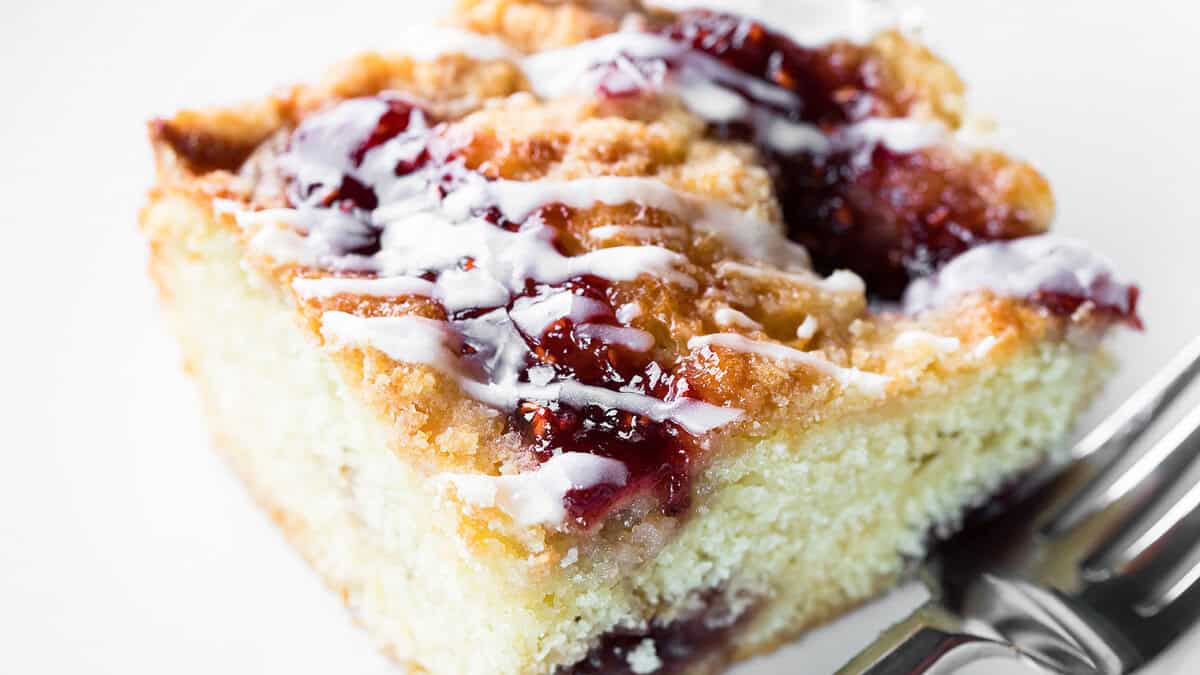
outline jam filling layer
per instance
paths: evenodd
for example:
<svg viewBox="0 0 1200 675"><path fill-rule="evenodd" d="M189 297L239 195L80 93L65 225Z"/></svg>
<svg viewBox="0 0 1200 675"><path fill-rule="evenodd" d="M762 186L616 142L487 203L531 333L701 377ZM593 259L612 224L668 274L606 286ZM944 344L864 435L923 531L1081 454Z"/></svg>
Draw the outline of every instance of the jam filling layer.
<svg viewBox="0 0 1200 675"><path fill-rule="evenodd" d="M280 161L291 209L245 214L264 225L254 243L275 257L336 273L336 277L297 280L296 290L307 298L341 294L426 297L437 309L438 319L325 314L324 331L329 340L371 344L399 361L428 364L455 378L467 394L507 412L508 427L522 435L547 473L533 487L549 491L553 507L529 516L529 522L590 528L633 495L653 494L665 515L682 515L689 506L694 458L705 434L737 419L741 412L698 399L679 365L653 359L654 337L629 325L613 285L647 275L687 287L697 283L680 271L681 255L658 246L619 246L569 256L557 236L577 208L633 202L685 213L701 227L711 227L731 243L767 237L772 228L731 209L700 205L649 179L599 178L556 184L491 180L467 167L439 123L416 103L395 95L347 100L301 123ZM849 268L864 276L876 297L904 299L910 311L920 311L984 287L1040 304L1053 313L1071 315L1087 305L1107 317L1136 324L1137 290L1116 281L1105 264L1084 249L1035 237L1027 217L989 205L972 181L925 146L948 142L941 129L887 116L903 114L877 93L874 66L863 49L845 42L811 50L755 22L712 12L687 12L656 32L619 33L558 52L535 55L523 63L535 90L548 97L583 87L614 98L667 92L676 94L721 137L747 140L758 145L775 178L792 238L808 247L819 270ZM845 385L881 389L887 378L835 367L796 350L728 335L696 340L696 349L714 343L816 367ZM1049 249L1053 259L1013 284L988 276L990 269L1024 269ZM773 265L800 266L804 257L792 244L769 241Z"/></svg>
<svg viewBox="0 0 1200 675"><path fill-rule="evenodd" d="M601 637L598 643L583 660L571 666L558 668L554 675L630 675L648 672L664 675L687 672L697 664L712 659L720 660L726 656L723 652L728 646L730 637L755 617L755 608L751 607L738 611L731 611L715 592L709 594L702 609L692 615L667 622L653 620L642 630L615 628Z"/></svg>

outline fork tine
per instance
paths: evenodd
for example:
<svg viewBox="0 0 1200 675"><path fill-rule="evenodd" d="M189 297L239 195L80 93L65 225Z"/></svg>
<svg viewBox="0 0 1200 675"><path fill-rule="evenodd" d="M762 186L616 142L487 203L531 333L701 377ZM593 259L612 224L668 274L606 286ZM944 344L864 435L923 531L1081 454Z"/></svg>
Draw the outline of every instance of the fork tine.
<svg viewBox="0 0 1200 675"><path fill-rule="evenodd" d="M1140 615L1147 617L1157 615L1177 601L1200 580L1200 547L1192 547L1190 554L1169 574L1162 577L1151 589L1146 598L1135 607Z"/></svg>
<svg viewBox="0 0 1200 675"><path fill-rule="evenodd" d="M1190 342L1175 357L1110 416L1076 444L1072 450L1073 459L1090 458L1101 467L1091 480L1045 522L1041 532L1056 538L1075 528L1090 515L1109 506L1138 483L1130 479L1121 480L1131 459L1121 456L1200 374L1200 336ZM1149 459L1138 470L1153 469Z"/></svg>
<svg viewBox="0 0 1200 675"><path fill-rule="evenodd" d="M1022 655L1013 645L961 632L961 619L948 613L934 602L929 602L913 611L910 615L879 635L874 642L863 649L850 661L837 671L837 675L930 675L957 671L967 664L990 658L1020 659Z"/></svg>
<svg viewBox="0 0 1200 675"><path fill-rule="evenodd" d="M1094 581L1122 572L1124 567L1162 542L1164 537L1200 505L1200 484L1188 486L1181 481L1187 473L1186 469L1200 452L1200 407L1197 407L1175 426L1114 483L1108 494L1116 500L1130 494L1130 501L1141 501L1133 491L1158 494L1146 510L1131 519L1084 561L1082 571L1087 579Z"/></svg>
<svg viewBox="0 0 1200 675"><path fill-rule="evenodd" d="M1192 560L1192 565L1177 576L1173 576L1169 586L1164 586L1162 595L1134 608L1143 625L1143 652L1152 658L1174 645L1178 637L1195 626L1200 619L1200 588L1195 583L1200 574L1200 560Z"/></svg>
<svg viewBox="0 0 1200 675"><path fill-rule="evenodd" d="M1122 634L1134 644L1143 660L1150 661L1174 643L1178 636L1200 622L1200 546L1200 508L1194 507L1136 560L1131 561L1116 575L1087 587L1080 597L1112 625L1118 626ZM1192 497L1185 501L1200 501Z"/></svg>

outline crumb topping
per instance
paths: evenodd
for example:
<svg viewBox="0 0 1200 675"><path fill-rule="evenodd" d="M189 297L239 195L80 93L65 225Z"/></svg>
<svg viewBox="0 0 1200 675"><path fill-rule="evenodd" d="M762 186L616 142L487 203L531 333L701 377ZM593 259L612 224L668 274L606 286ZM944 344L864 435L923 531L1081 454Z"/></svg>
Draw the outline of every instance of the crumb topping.
<svg viewBox="0 0 1200 675"><path fill-rule="evenodd" d="M1086 248L1043 234L1052 209L1047 186L1032 168L959 139L956 99L962 86L932 56L892 32L871 42L804 47L752 20L705 11L643 16L619 29L618 15L566 5L492 1L463 3L457 22L470 31L441 32L442 47L406 58L363 57L320 86L295 91L277 114L288 123L254 151L163 124L158 136L198 171L240 169L229 177L231 210L258 264L280 275L331 349L374 349L360 367L383 383L389 368L422 368L441 385L442 399L421 401L390 390L397 424L426 425L446 417L444 430L430 429L433 447L478 447L480 437L502 439L445 479L466 504L503 511L519 524L590 530L616 509L650 496L665 517L684 515L692 499L691 478L721 432L749 433L771 418L812 421L833 404L847 410L878 405L910 384L913 369L972 369L1016 332L1051 332L1063 321L1137 324L1136 291ZM476 407L445 414L446 390L463 393ZM903 297L904 306L872 312L868 301Z"/></svg>

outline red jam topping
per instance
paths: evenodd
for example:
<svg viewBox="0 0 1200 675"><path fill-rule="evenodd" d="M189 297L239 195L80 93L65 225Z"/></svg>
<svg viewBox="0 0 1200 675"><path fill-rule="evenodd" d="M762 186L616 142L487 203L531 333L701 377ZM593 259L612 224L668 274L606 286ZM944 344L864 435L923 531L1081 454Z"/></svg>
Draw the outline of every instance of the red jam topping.
<svg viewBox="0 0 1200 675"><path fill-rule="evenodd" d="M797 120L824 126L843 124L882 113L880 100L873 96L871 85L877 78L862 49L846 44L835 44L821 49L803 48L785 35L772 31L759 22L732 14L703 10L691 10L680 13L674 23L662 29L661 34L707 54L750 76L778 86L797 95L799 102L797 109L780 111ZM752 92L743 92L744 96L751 97Z"/></svg>
<svg viewBox="0 0 1200 675"><path fill-rule="evenodd" d="M1124 323L1129 327L1141 331L1144 326L1137 309L1140 293L1140 288L1134 285L1124 286L1124 302L1118 303L1105 302L1098 299L1104 294L1094 292L1087 295L1081 295L1049 290L1041 290L1028 298L1029 301L1042 307L1059 316L1072 316L1087 303L1091 303L1092 313L1118 323ZM1110 279L1105 283L1113 283Z"/></svg>
<svg viewBox="0 0 1200 675"><path fill-rule="evenodd" d="M658 422L639 415L600 406L573 407L559 402L526 401L515 413L510 422L527 437L541 462L563 452L584 452L622 461L630 475L624 487L607 484L569 491L563 499L569 518L584 529L602 520L613 505L634 494L649 492L657 495L665 515L681 515L690 503L691 435L672 422ZM589 334L568 317L554 320L540 335L521 334L530 349L522 379L529 382L534 368L551 367L557 378L617 391L639 393L662 399L687 392L687 383L647 356ZM598 316L588 317L587 326L618 326L608 282L591 276L576 278L558 287L532 286L525 297L537 297L563 291L591 300L603 307Z"/></svg>
<svg viewBox="0 0 1200 675"><path fill-rule="evenodd" d="M1027 214L989 200L961 169L929 152L896 153L880 145L866 152L844 151L825 156L806 155L774 156L776 179L791 237L808 249L818 270L827 273L840 269L851 269L864 278L873 297L898 299L912 279L927 276L971 247L990 241L1013 239L1037 233Z"/></svg>
<svg viewBox="0 0 1200 675"><path fill-rule="evenodd" d="M598 645L581 661L571 666L558 668L554 675L632 675L636 672L630 656L649 640L654 649L654 655L661 664L655 675L671 675L688 672L697 664L712 658L728 645L728 638L755 616L753 608L738 614L733 614L713 592L703 599L703 608L694 615L669 622L652 621L644 630L616 628L601 637Z"/></svg>
<svg viewBox="0 0 1200 675"><path fill-rule="evenodd" d="M718 125L713 130L719 136L757 142L772 171L791 237L808 248L818 272L826 273L847 268L863 277L873 297L898 299L911 279L926 275L975 244L1030 235L1038 231L1029 214L992 203L962 168L927 151L896 153L880 145L821 153L781 153L761 141L752 121ZM745 74L795 93L798 102L792 110L782 110L774 103L767 107L791 120L815 125L828 133L870 117L892 117L905 113L883 95L878 67L867 49L843 41L819 48L807 48L753 20L722 13L698 10L681 13L675 23L661 30L664 35L685 42Z"/></svg>

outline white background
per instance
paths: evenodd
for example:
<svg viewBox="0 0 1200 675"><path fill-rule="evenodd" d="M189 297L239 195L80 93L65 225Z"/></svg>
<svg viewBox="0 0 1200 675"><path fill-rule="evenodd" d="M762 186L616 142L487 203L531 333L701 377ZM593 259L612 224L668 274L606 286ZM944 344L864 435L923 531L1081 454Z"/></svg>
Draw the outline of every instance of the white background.
<svg viewBox="0 0 1200 675"><path fill-rule="evenodd" d="M247 498L223 464L209 450L192 391L178 370L179 357L164 330L143 271L143 249L133 223L151 174L142 122L183 106L227 102L318 73L325 64L366 47L387 47L396 33L437 13L441 2L211 0L201 3L4 2L0 23L0 234L4 303L0 346L5 460L0 468L0 673L393 673ZM1108 409L1200 327L1196 256L1200 245L1199 59L1200 9L1180 0L1132 3L1086 0L925 1L928 38L967 76L976 108L996 114L1019 149L1051 177L1060 200L1059 230L1085 236L1143 284L1147 333L1121 335L1115 344L1126 366L1099 408ZM840 629L737 671L742 675L825 672L866 639L883 613L871 609ZM1004 663L986 672L1019 672ZM791 3L760 2L779 12Z"/></svg>

